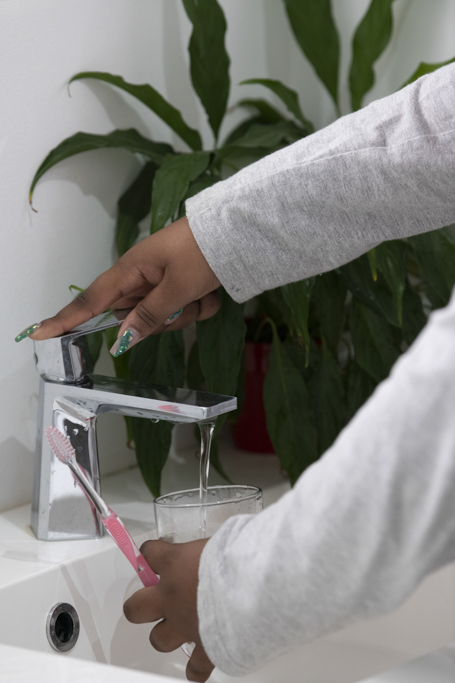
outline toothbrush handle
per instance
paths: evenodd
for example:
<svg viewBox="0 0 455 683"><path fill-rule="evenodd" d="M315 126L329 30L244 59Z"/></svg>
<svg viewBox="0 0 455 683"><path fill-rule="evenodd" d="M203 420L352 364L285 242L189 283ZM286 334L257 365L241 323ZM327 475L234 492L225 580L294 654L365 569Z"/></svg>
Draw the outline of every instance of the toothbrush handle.
<svg viewBox="0 0 455 683"><path fill-rule="evenodd" d="M137 556L137 571L138 575L142 582L145 587L158 585L159 579L155 573L150 567L139 550Z"/></svg>
<svg viewBox="0 0 455 683"><path fill-rule="evenodd" d="M105 528L133 567L145 587L158 585L159 579L150 567L143 556L120 518L109 508L110 513L108 517L102 519ZM186 655L190 658L195 647L195 643L186 643L180 647Z"/></svg>
<svg viewBox="0 0 455 683"><path fill-rule="evenodd" d="M152 586L159 584L159 580L157 576L149 566L123 523L112 510L110 515L102 520L105 527L108 532L133 567L145 587Z"/></svg>

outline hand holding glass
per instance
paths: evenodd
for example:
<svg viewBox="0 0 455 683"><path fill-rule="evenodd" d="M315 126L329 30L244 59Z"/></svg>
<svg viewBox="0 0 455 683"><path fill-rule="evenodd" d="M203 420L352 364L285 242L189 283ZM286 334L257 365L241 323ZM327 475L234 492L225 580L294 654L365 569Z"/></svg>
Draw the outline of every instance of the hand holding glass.
<svg viewBox="0 0 455 683"><path fill-rule="evenodd" d="M208 487L205 501L201 502L199 488L170 493L155 499L154 503L157 532L158 538L170 543L184 543L202 538L211 537L229 517L240 514L258 514L262 509L262 490L252 486L230 485L228 486ZM189 657L194 649L194 643L187 643L181 647Z"/></svg>

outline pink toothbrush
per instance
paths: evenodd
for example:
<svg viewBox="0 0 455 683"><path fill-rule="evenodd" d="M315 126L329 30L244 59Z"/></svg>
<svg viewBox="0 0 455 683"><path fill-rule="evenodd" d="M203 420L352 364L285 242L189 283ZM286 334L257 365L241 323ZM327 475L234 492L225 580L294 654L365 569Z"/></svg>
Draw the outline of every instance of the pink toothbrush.
<svg viewBox="0 0 455 683"><path fill-rule="evenodd" d="M84 474L76 460L76 454L68 439L56 428L48 426L46 430L46 435L52 450L58 459L70 468L74 476L99 514L107 531L133 567L145 587L159 584L159 579L149 566L120 518L114 513L95 490L92 484Z"/></svg>

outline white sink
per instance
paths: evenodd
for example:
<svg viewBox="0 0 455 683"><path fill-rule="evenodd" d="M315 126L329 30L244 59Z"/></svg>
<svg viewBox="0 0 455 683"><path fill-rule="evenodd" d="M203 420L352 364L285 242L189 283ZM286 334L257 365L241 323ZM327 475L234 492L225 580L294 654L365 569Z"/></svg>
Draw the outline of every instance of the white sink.
<svg viewBox="0 0 455 683"><path fill-rule="evenodd" d="M164 655L153 650L148 641L151 625L133 626L123 616L122 604L141 584L124 557L108 537L99 541L59 542L49 543L36 541L29 527L29 505L0 514L0 629L1 681L27 680L34 670L44 676L33 681L50 680L44 674L48 667L59 667L64 682L102 680L135 682L135 669L140 681L169 681L183 679L187 658L181 651ZM283 657L242 680L252 683L352 683L400 664L424 652L419 644L413 650L404 637L404 645L389 635L405 617L393 615L318 641ZM102 487L107 501L122 518L139 544L154 535L153 505L136 468L107 478ZM234 454L231 466L236 471L235 480L264 486L266 504L276 499L288 488L280 476L276 462L272 458ZM49 610L58 603L69 603L77 610L81 626L79 639L71 652L63 654L53 651L46 636L46 621ZM164 490L170 490L193 485L186 476L181 477L189 468L198 471L192 455L189 459L177 457L167 466ZM214 683L224 683L233 679L216 670L210 680ZM90 668L89 661L111 666ZM389 683L382 679L372 679L371 683ZM8 665L13 673L8 679ZM124 668L130 669L126 679ZM429 642L428 649L436 649Z"/></svg>
<svg viewBox="0 0 455 683"><path fill-rule="evenodd" d="M454 683L455 679L455 645L444 648L437 652L429 654L394 670L372 677L362 683Z"/></svg>

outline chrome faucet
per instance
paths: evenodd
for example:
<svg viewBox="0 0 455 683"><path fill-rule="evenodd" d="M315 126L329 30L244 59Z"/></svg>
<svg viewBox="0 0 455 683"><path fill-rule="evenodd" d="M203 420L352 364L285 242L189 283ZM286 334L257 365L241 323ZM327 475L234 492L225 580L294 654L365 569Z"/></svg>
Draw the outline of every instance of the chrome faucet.
<svg viewBox="0 0 455 683"><path fill-rule="evenodd" d="M158 421L165 420L174 423L214 422L217 416L235 409L237 405L237 398L192 390L145 384L92 374L93 366L86 338L88 334L121 324L129 312L125 310L98 316L60 337L34 342L35 362L40 375L39 404L31 526L38 539L49 540L92 539L101 537L105 528L80 487L76 486L70 470L55 457L44 435L45 428L52 424L67 436L75 450L78 462L92 482L96 490L100 492L100 480L96 432L96 420L99 415L108 412Z"/></svg>

